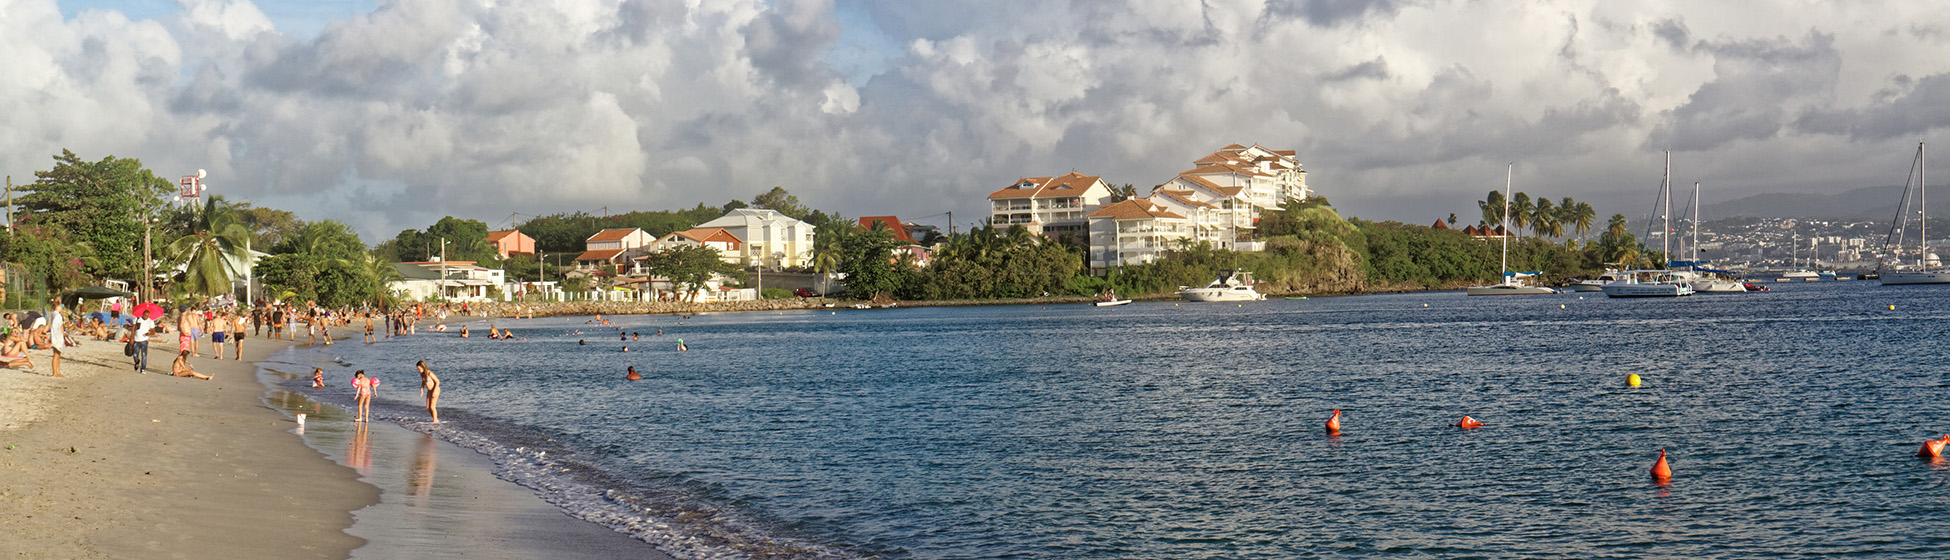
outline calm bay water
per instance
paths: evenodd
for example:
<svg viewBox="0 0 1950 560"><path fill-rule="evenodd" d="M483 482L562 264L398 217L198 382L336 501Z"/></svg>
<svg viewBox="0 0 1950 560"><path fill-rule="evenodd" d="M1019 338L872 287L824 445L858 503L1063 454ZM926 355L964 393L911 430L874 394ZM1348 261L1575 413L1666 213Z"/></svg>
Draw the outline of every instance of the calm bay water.
<svg viewBox="0 0 1950 560"><path fill-rule="evenodd" d="M1880 287L1872 281L1782 285L1771 293L1614 301L1597 294L1472 299L1457 292L1245 303L1142 303L1103 309L1077 305L612 317L634 343L580 317L499 322L526 340L507 342L434 333L296 353L299 360L342 359L383 378L381 414L417 421L412 360L426 358L445 382L442 427L416 427L499 455L508 472L574 513L682 548L679 557L732 557L782 551L789 556L917 558L1287 558L1317 556L1561 557L1950 556L1950 465L1916 459L1919 442L1950 431L1950 380L1941 343L1950 327L1950 287ZM1675 480L1657 486L1645 474L1661 447L1670 451ZM1325 436L1321 424L1335 408L1345 412L1343 436ZM327 367L335 399L351 369ZM1467 413L1489 426L1467 432L1450 426ZM1645 378L1643 388L1625 387L1632 372ZM621 379L630 364L646 379Z"/></svg>

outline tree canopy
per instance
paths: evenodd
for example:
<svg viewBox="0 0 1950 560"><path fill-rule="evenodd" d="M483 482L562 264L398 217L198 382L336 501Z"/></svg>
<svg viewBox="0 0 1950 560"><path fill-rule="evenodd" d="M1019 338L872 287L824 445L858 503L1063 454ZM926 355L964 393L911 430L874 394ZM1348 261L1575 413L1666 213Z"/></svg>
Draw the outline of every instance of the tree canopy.
<svg viewBox="0 0 1950 560"><path fill-rule="evenodd" d="M52 170L35 172L36 182L18 187L24 194L16 198L15 203L22 211L21 219L45 227L59 228L74 242L86 243L97 257L83 265L83 270L92 276L138 280L143 268L143 220L157 215L173 190L171 183L142 167L140 160L110 156L92 162L83 160L71 151L63 150Z"/></svg>

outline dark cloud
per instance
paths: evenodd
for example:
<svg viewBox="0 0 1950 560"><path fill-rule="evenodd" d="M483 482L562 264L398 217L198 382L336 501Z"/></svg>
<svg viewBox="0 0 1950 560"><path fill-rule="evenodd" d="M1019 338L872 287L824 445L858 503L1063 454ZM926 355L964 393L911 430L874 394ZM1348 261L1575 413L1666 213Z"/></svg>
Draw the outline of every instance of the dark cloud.
<svg viewBox="0 0 1950 560"><path fill-rule="evenodd" d="M1665 122L1648 137L1647 148L1669 148L1685 151L1709 150L1735 141L1767 140L1776 136L1787 124L1795 109L1826 101L1831 97L1841 72L1841 57L1834 47L1834 36L1812 33L1799 43L1783 38L1724 42L1702 41L1696 44L1693 52L1713 58L1715 78L1696 89L1684 103L1670 111Z"/></svg>
<svg viewBox="0 0 1950 560"><path fill-rule="evenodd" d="M1390 77L1386 58L1378 55L1376 58L1347 67L1339 71L1330 73L1323 76L1323 81L1334 82L1358 79L1384 80Z"/></svg>
<svg viewBox="0 0 1950 560"><path fill-rule="evenodd" d="M1395 13L1412 2L1405 0L1272 0L1265 6L1269 14L1301 17L1314 26L1329 27L1358 22L1372 18L1384 18Z"/></svg>
<svg viewBox="0 0 1950 560"><path fill-rule="evenodd" d="M838 40L842 31L837 21L832 16L830 3L816 0L787 0L774 3L773 8L754 20L745 30L745 49L754 65L787 86L802 86L831 78L832 72L819 62L823 52Z"/></svg>
<svg viewBox="0 0 1950 560"><path fill-rule="evenodd" d="M1797 130L1812 133L1845 136L1859 140L1883 140L1915 138L1936 129L1950 128L1950 74L1937 74L1914 80L1902 75L1892 79L1892 88L1902 90L1901 94L1867 107L1851 108L1812 108L1801 114L1794 124Z"/></svg>

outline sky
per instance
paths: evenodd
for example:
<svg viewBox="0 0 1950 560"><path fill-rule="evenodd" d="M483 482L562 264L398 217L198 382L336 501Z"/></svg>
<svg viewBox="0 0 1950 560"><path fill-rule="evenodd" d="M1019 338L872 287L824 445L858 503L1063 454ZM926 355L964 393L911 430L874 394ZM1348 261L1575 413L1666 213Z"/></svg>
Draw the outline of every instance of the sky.
<svg viewBox="0 0 1950 560"><path fill-rule="evenodd" d="M1228 143L1296 150L1312 187L1348 216L1426 224L1454 212L1473 224L1477 200L1503 185L1505 164L1514 163L1517 191L1590 201L1601 215L1644 216L1661 181L1663 152L1671 149L1674 184L1702 183L1708 203L1763 192L1828 192L1902 183L1918 142L1950 128L1950 1L1782 1L1049 0L262 0L0 0L0 172L23 184L64 148L85 158L132 157L170 178L205 169L210 194L350 224L372 244L451 214L501 227L536 215L714 206L783 186L809 206L850 216L889 215L964 229L986 215L986 195L1021 178L1079 172L1146 192Z"/></svg>

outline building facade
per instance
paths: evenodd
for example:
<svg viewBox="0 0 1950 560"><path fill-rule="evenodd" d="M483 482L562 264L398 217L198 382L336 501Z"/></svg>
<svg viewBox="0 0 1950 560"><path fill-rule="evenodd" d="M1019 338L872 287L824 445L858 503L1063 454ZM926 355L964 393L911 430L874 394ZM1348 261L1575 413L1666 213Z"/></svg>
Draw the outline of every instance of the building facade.
<svg viewBox="0 0 1950 560"><path fill-rule="evenodd" d="M535 240L531 237L517 230L488 231L487 238L488 243L494 245L501 258L505 259L515 254L528 254L532 255L536 253Z"/></svg>
<svg viewBox="0 0 1950 560"><path fill-rule="evenodd" d="M1154 197L1127 200L1107 205L1088 216L1090 236L1090 267L1099 272L1110 267L1144 264L1154 261L1165 252L1195 238L1197 230L1193 219L1173 210Z"/></svg>
<svg viewBox="0 0 1950 560"><path fill-rule="evenodd" d="M1111 189L1098 176L1087 176L1074 172L1057 177L1025 177L988 195L991 209L990 225L1001 230L1021 224L1032 233L1059 240L1067 240L1082 245L1088 245L1088 216L1102 208L1112 195Z"/></svg>
<svg viewBox="0 0 1950 560"><path fill-rule="evenodd" d="M732 253L737 259L727 261L744 266L764 266L770 268L792 268L808 266L812 258L814 226L770 209L736 209L721 217L698 225L697 229L721 228L742 242Z"/></svg>
<svg viewBox="0 0 1950 560"><path fill-rule="evenodd" d="M1212 235L1215 247L1236 250L1259 250L1262 245L1252 240L1261 212L1279 209L1287 199L1304 199L1314 194L1306 182L1306 175L1293 150L1271 150L1256 145L1250 147L1234 144L1194 161L1195 166L1153 189L1153 196L1164 195L1211 205L1215 227L1225 230Z"/></svg>

